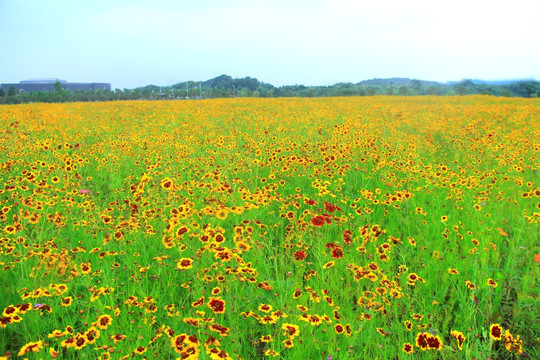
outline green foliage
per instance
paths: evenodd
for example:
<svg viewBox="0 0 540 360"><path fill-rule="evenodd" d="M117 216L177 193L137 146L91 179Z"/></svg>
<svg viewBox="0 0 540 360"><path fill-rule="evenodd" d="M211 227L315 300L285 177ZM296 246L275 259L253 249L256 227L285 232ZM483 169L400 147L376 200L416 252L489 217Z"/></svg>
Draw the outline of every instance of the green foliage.
<svg viewBox="0 0 540 360"><path fill-rule="evenodd" d="M299 84L282 86L278 87L248 76L243 78L233 78L228 75L222 75L205 81L187 81L168 86L149 85L133 89L117 89L113 91L93 90L72 92L62 89L61 83L57 82L53 93L43 92L18 93L16 87L10 87L6 95L4 89L0 95L0 103L57 102L77 102L145 99L150 100L183 99L200 99L232 97L321 97L395 95L405 96L410 95L471 95L478 94L511 97L537 97L540 92L540 82L536 81L499 82L485 82L478 80L465 79L457 83L445 83L404 78L373 79L354 83L339 83L329 86L307 86Z"/></svg>

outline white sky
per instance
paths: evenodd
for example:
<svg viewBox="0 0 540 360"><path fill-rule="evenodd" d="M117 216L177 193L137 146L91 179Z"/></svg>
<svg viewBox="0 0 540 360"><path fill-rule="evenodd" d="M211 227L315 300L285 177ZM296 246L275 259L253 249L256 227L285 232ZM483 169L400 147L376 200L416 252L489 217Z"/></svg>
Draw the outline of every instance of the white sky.
<svg viewBox="0 0 540 360"><path fill-rule="evenodd" d="M30 78L54 77L71 81L111 83L113 88L130 88L152 84L164 86L187 80L206 80L222 74L238 77L250 76L277 86L294 84L315 85L329 85L338 82L357 82L371 78L404 77L441 81L475 78L490 80L517 78L540 78L540 0L454 0L450 1L424 0L179 0L118 1L108 0L0 0L0 83L15 82Z"/></svg>

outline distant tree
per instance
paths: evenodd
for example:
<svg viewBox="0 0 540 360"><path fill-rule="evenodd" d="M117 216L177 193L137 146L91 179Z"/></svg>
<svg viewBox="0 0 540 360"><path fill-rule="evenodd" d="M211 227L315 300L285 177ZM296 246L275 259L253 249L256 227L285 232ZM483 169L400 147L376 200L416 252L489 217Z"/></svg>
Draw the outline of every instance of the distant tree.
<svg viewBox="0 0 540 360"><path fill-rule="evenodd" d="M193 86L189 88L189 92L188 94L189 98L197 98L200 94L199 87L197 87Z"/></svg>
<svg viewBox="0 0 540 360"><path fill-rule="evenodd" d="M426 90L426 94L429 95L439 95L439 91L438 91L437 87L433 86L431 86Z"/></svg>
<svg viewBox="0 0 540 360"><path fill-rule="evenodd" d="M372 87L371 87L367 89L367 94L368 96L372 96L376 94L376 90Z"/></svg>
<svg viewBox="0 0 540 360"><path fill-rule="evenodd" d="M54 92L57 93L62 93L63 91L62 84L58 81L54 83Z"/></svg>
<svg viewBox="0 0 540 360"><path fill-rule="evenodd" d="M406 96L408 94L408 90L409 90L407 86L401 86L398 90L398 91L401 96Z"/></svg>
<svg viewBox="0 0 540 360"><path fill-rule="evenodd" d="M7 96L16 96L17 94L17 90L14 86L10 86L8 89L7 94Z"/></svg>
<svg viewBox="0 0 540 360"><path fill-rule="evenodd" d="M30 93L26 91L22 91L19 95L18 98L19 102L23 103L27 103L29 102L31 98L31 94Z"/></svg>
<svg viewBox="0 0 540 360"><path fill-rule="evenodd" d="M533 82L527 82L524 87L528 97L534 97L534 98L538 97L538 92L540 89L537 88Z"/></svg>
<svg viewBox="0 0 540 360"><path fill-rule="evenodd" d="M464 79L458 83L459 86L470 87L474 86L474 82L470 79Z"/></svg>
<svg viewBox="0 0 540 360"><path fill-rule="evenodd" d="M75 101L79 101L83 102L84 101L88 101L88 96L87 92L84 91L80 89L77 89L73 97Z"/></svg>
<svg viewBox="0 0 540 360"><path fill-rule="evenodd" d="M69 102L73 101L74 96L73 92L69 89L67 89L63 91L63 96L62 101L65 102Z"/></svg>
<svg viewBox="0 0 540 360"><path fill-rule="evenodd" d="M417 79L413 79L412 81L411 79L411 86L414 91L418 94L422 94L422 81Z"/></svg>
<svg viewBox="0 0 540 360"><path fill-rule="evenodd" d="M46 102L51 102L52 98L52 94L48 91L39 91L37 95L37 101L39 102L43 102L48 103Z"/></svg>
<svg viewBox="0 0 540 360"><path fill-rule="evenodd" d="M510 91L506 90L502 90L504 91L501 91L500 96L505 97L511 97L511 95Z"/></svg>
<svg viewBox="0 0 540 360"><path fill-rule="evenodd" d="M481 92L482 95L492 95L492 92L488 89L483 89Z"/></svg>
<svg viewBox="0 0 540 360"><path fill-rule="evenodd" d="M0 97L4 97L6 94L3 88L0 88Z"/></svg>
<svg viewBox="0 0 540 360"><path fill-rule="evenodd" d="M457 87L456 92L458 95L462 96L467 94L467 88L465 86L461 85Z"/></svg>
<svg viewBox="0 0 540 360"><path fill-rule="evenodd" d="M244 88L246 87L243 88L242 87L238 93L240 97L250 97L252 95L252 91L248 88Z"/></svg>

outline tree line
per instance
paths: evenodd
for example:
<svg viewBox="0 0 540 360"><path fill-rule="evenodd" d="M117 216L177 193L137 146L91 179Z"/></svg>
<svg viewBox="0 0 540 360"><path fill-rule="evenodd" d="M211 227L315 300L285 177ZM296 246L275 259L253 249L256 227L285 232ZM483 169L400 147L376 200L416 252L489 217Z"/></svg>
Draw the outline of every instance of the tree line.
<svg viewBox="0 0 540 360"><path fill-rule="evenodd" d="M316 86L294 85L277 87L250 77L238 78L234 79L227 75L222 75L206 81L190 81L164 87L153 85L131 89L99 90L75 91L65 90L57 83L53 92L46 91L30 92L18 92L15 87L11 87L6 90L0 88L0 104L10 104L40 102L81 102L127 100L203 99L214 98L243 97L319 97L388 95L405 96L424 95L439 96L480 94L509 97L524 97L535 98L540 94L540 82L532 80L501 84L483 83L467 79L453 84L403 78L381 79L368 80L357 83L339 83L329 86Z"/></svg>

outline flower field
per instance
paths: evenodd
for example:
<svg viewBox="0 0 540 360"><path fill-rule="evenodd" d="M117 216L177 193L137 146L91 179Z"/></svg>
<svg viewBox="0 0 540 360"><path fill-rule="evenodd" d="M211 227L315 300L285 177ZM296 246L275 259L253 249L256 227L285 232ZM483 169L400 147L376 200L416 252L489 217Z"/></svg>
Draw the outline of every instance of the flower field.
<svg viewBox="0 0 540 360"><path fill-rule="evenodd" d="M0 359L327 359L485 359L540 358L539 284L540 266L540 100L487 97L381 97L316 98L312 99L222 99L218 100L7 105L0 108Z"/></svg>

